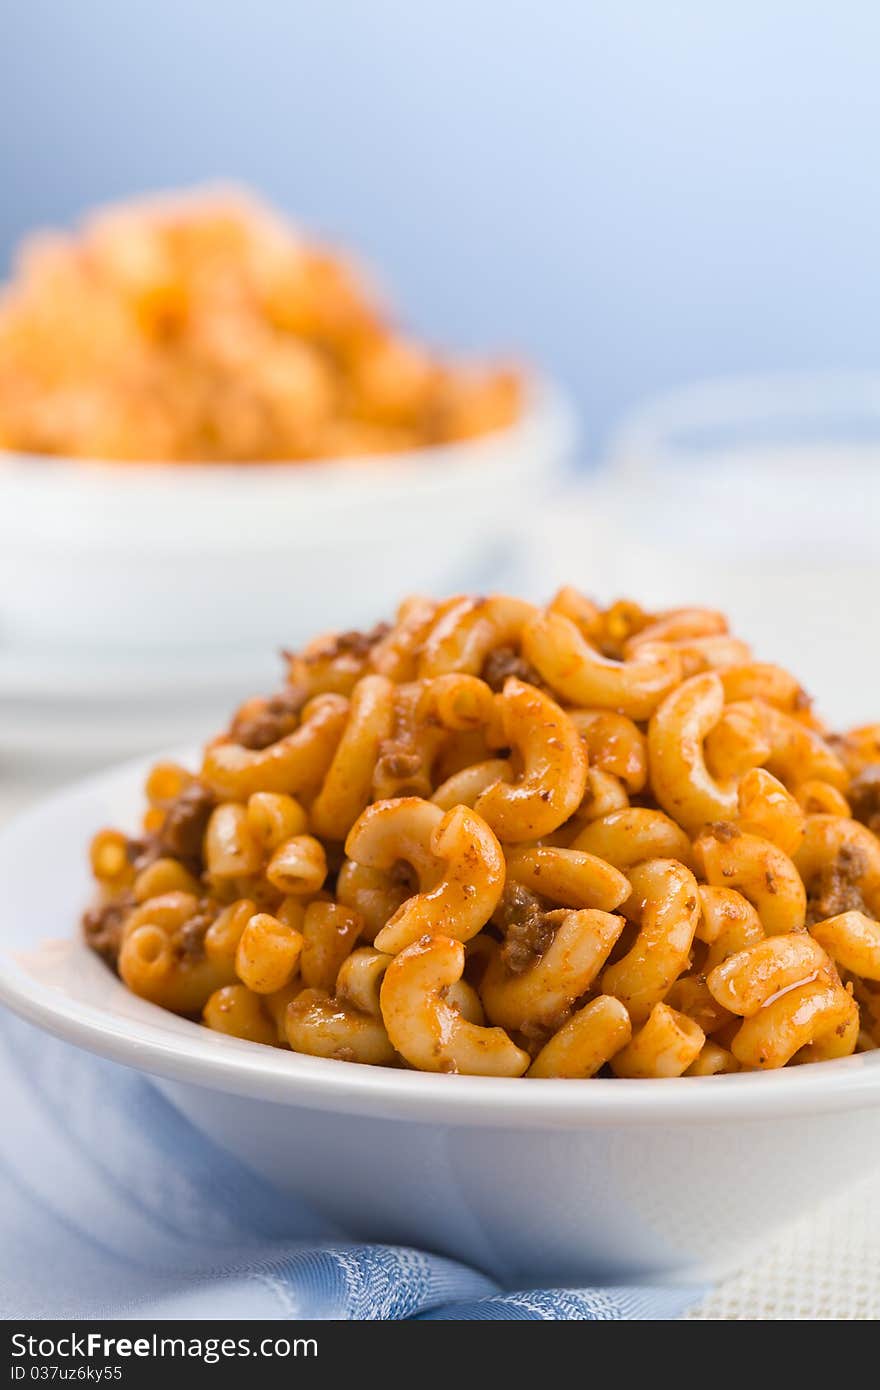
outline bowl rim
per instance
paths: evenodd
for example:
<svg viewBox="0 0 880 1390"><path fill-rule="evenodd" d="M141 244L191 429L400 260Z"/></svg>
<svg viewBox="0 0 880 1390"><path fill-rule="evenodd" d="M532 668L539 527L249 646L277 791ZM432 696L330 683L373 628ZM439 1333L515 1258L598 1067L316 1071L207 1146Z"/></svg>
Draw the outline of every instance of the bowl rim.
<svg viewBox="0 0 880 1390"><path fill-rule="evenodd" d="M414 472L434 474L493 460L514 443L529 446L534 435L549 435L556 448L571 448L578 434L578 414L572 396L559 382L534 370L524 375L524 403L520 414L509 424L472 437L387 453L270 461L228 461L120 460L33 453L0 447L0 477L37 486L48 481L53 486L62 477L69 480L114 481L125 479L124 486L163 484L170 477L197 488L256 481L305 487L320 482L343 481L364 473L394 480Z"/></svg>
<svg viewBox="0 0 880 1390"><path fill-rule="evenodd" d="M87 959L106 974L108 997L121 990L135 1018L77 999L28 970L27 953L0 947L0 1002L24 1019L78 1047L150 1075L243 1097L293 1107L434 1124L508 1129L622 1127L683 1123L696 1125L765 1120L793 1115L831 1114L880 1104L880 1049L851 1057L770 1072L646 1081L613 1078L589 1081L439 1075L310 1057L222 1036L134 997L75 937L61 944L74 966ZM87 799L111 790L118 795L139 796L145 770L159 757L181 757L181 749L124 762L68 785L6 823L0 832L0 879L27 846L46 845L46 825L69 813L69 824L82 837L81 854L85 862L86 848L80 812ZM75 920L83 904L71 902L71 920Z"/></svg>

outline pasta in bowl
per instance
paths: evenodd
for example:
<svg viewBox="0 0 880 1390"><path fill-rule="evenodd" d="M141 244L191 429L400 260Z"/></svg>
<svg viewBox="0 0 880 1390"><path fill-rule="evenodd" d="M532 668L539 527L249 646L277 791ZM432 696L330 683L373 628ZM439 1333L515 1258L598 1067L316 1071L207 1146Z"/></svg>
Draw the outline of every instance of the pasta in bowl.
<svg viewBox="0 0 880 1390"><path fill-rule="evenodd" d="M565 395L534 371L501 359L484 362L438 350L399 326L398 318L354 256L306 232L246 192L217 189L132 201L94 212L73 232L28 238L0 295L0 621L4 638L25 653L41 643L65 649L175 650L192 662L194 649L259 651L309 634L291 627L290 593L309 592L312 621L327 626L366 620L337 555L373 573L368 600L389 608L399 596L394 574L374 558L393 545L397 565L415 586L439 590L521 536L528 507L550 491L570 451L576 423Z"/></svg>
<svg viewBox="0 0 880 1390"><path fill-rule="evenodd" d="M287 679L279 694L246 702L192 772L175 762L158 763L148 775L142 831L100 830L90 852L99 894L84 918L86 938L136 995L220 1033L310 1057L427 1072L500 1078L653 1080L759 1071L841 1059L880 1045L880 725L833 736L789 672L755 658L718 612L698 608L652 613L629 601L603 609L568 587L543 608L507 596L406 599L392 624L322 637L287 657Z"/></svg>
<svg viewBox="0 0 880 1390"><path fill-rule="evenodd" d="M190 1122L281 1190L309 1203L354 1237L424 1246L470 1261L513 1287L586 1281L702 1280L740 1265L776 1228L874 1168L880 1127L877 938L877 727L829 735L790 674L753 657L717 614L693 609L657 614L623 602L602 610L568 589L543 608L504 597L406 600L392 625L320 639L288 657L287 680L277 695L249 700L198 758L186 752L110 770L60 793L0 832L0 1002L69 1042L146 1073ZM90 871L98 881L83 933L71 933L71 910L88 899ZM88 868L83 837L97 828Z"/></svg>

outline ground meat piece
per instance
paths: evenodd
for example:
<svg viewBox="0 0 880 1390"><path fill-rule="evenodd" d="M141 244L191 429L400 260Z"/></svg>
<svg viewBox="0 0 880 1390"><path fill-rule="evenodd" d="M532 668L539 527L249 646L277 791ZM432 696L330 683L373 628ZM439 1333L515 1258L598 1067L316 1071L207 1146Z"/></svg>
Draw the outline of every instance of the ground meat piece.
<svg viewBox="0 0 880 1390"><path fill-rule="evenodd" d="M844 846L832 863L824 867L808 888L807 916L806 921L808 927L826 919L851 910L868 912L860 888L860 882L866 870L864 855L858 850Z"/></svg>
<svg viewBox="0 0 880 1390"><path fill-rule="evenodd" d="M425 766L425 760L421 753L414 750L408 738L390 738L382 743L374 771L373 780L374 794L380 798L410 796L429 797L432 791L429 767Z"/></svg>
<svg viewBox="0 0 880 1390"><path fill-rule="evenodd" d="M158 832L152 833L137 841L129 841L129 856L136 874L147 868L165 855Z"/></svg>
<svg viewBox="0 0 880 1390"><path fill-rule="evenodd" d="M493 691L500 692L507 678L513 676L532 685L541 687L541 679L537 671L527 663L513 647L501 646L490 652L483 665L482 678Z"/></svg>
<svg viewBox="0 0 880 1390"><path fill-rule="evenodd" d="M406 896L418 892L419 886L418 876L414 868L406 860L400 859L395 862L389 871L389 878L392 885L400 890Z"/></svg>
<svg viewBox="0 0 880 1390"><path fill-rule="evenodd" d="M541 899L519 884L512 882L506 886L499 906L493 919L506 936L500 953L509 971L516 974L523 973L546 950L553 938L553 927L548 921L545 907Z"/></svg>
<svg viewBox="0 0 880 1390"><path fill-rule="evenodd" d="M250 713L234 720L230 730L230 736L233 741L250 750L262 750L294 731L298 727L300 711L307 698L307 692L301 687L291 686L269 698L257 713Z"/></svg>
<svg viewBox="0 0 880 1390"><path fill-rule="evenodd" d="M539 1022L526 1020L514 1038L517 1044L529 1052L530 1056L535 1057L557 1029L557 1023Z"/></svg>
<svg viewBox="0 0 880 1390"><path fill-rule="evenodd" d="M127 893L112 900L89 909L84 914L82 920L83 931L87 945L104 959L111 968L116 971L124 921L135 904L134 895Z"/></svg>
<svg viewBox="0 0 880 1390"><path fill-rule="evenodd" d="M708 828L717 840L723 843L728 843L737 838L741 833L737 826L730 822L722 821L710 823Z"/></svg>
<svg viewBox="0 0 880 1390"><path fill-rule="evenodd" d="M866 766L856 775L849 787L847 795L854 818L863 823L876 834L880 835L880 763L874 763Z"/></svg>
<svg viewBox="0 0 880 1390"><path fill-rule="evenodd" d="M125 845L126 858L137 874L152 863L162 855L158 843L158 837L152 833L139 838L128 838Z"/></svg>
<svg viewBox="0 0 880 1390"><path fill-rule="evenodd" d="M387 777L395 779L402 779L413 777L421 770L422 762L421 756L413 752L399 751L384 752L378 761L377 768L381 768L381 775Z"/></svg>
<svg viewBox="0 0 880 1390"><path fill-rule="evenodd" d="M192 917L183 925L177 934L175 944L180 956L192 959L200 958L204 953L204 940L206 932L214 920L214 914L204 909Z"/></svg>
<svg viewBox="0 0 880 1390"><path fill-rule="evenodd" d="M125 850L127 859L130 864L137 867L145 852L148 842L148 838L133 838L129 837L126 841Z"/></svg>
<svg viewBox="0 0 880 1390"><path fill-rule="evenodd" d="M349 655L359 658L366 658L373 647L391 631L391 625L381 621L368 631L349 630L334 634L325 645L314 651L306 653L304 659L308 663L331 660L343 655Z"/></svg>
<svg viewBox="0 0 880 1390"><path fill-rule="evenodd" d="M157 838L157 844L161 854L176 858L200 871L202 866L202 844L209 817L216 803L212 794L198 782L193 782L172 802Z"/></svg>

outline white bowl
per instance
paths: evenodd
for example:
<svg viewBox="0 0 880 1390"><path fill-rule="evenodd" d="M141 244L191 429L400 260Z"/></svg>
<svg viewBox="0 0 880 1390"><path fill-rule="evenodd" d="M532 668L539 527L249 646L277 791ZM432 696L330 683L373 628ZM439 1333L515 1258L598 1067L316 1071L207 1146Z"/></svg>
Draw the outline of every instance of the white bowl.
<svg viewBox="0 0 880 1390"><path fill-rule="evenodd" d="M305 1057L220 1036L141 1001L126 991L79 939L76 918L88 894L85 843L91 830L105 824L134 824L146 764L138 762L77 785L14 822L0 836L0 1000L20 1015L76 1045L150 1074L167 1097L199 1128L285 1192L304 1196L353 1236L425 1246L467 1260L511 1285L649 1280L694 1282L742 1265L760 1241L849 1182L876 1168L880 1129L880 1052L777 1072L662 1081L535 1081L420 1074Z"/></svg>
<svg viewBox="0 0 880 1390"><path fill-rule="evenodd" d="M537 382L530 391L524 416L513 426L465 443L432 447L392 456L285 465L118 465L0 453L0 639L14 644L123 645L132 649L198 645L204 648L297 641L325 627L371 622L394 608L403 574L411 591L438 590L479 579L517 539L534 505L553 485L575 437L572 408L557 389Z"/></svg>

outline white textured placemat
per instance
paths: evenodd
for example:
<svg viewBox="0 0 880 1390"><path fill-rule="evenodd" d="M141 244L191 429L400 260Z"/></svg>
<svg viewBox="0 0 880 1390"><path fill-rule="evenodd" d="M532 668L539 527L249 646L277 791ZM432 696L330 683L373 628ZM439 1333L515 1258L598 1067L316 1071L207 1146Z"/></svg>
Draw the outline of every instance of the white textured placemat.
<svg viewBox="0 0 880 1390"><path fill-rule="evenodd" d="M850 1189L842 1196L823 1204L820 1210L794 1225L738 1276L726 1281L686 1316L693 1319L830 1320L880 1319L880 1170L877 1176Z"/></svg>

